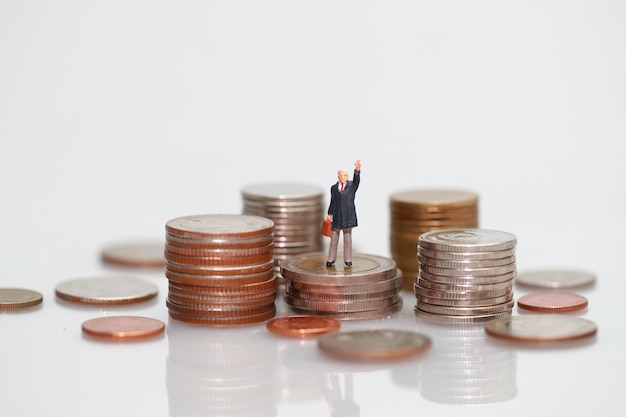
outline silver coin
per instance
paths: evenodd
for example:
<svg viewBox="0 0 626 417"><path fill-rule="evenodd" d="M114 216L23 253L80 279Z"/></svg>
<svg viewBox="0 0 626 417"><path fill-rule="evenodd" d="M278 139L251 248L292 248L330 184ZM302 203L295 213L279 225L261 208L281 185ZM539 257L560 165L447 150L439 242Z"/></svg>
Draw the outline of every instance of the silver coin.
<svg viewBox="0 0 626 417"><path fill-rule="evenodd" d="M543 269L545 270L525 271L517 275L516 280L516 284L532 287L557 289L581 287L594 284L596 280L596 275L588 271L560 269Z"/></svg>
<svg viewBox="0 0 626 417"><path fill-rule="evenodd" d="M455 252L431 250L418 246L417 251L418 255L422 255L430 258L443 259L455 261L470 261L493 260L511 257L515 255L515 248L511 249L489 252Z"/></svg>
<svg viewBox="0 0 626 417"><path fill-rule="evenodd" d="M414 308L416 317L422 318L426 320L434 323L452 325L471 325L488 322L495 319L510 317L511 315L511 310L504 311L500 313L468 316L451 315L435 314L420 310L417 306Z"/></svg>
<svg viewBox="0 0 626 417"><path fill-rule="evenodd" d="M514 262L503 266L479 268L453 268L435 267L419 263L419 270L429 274L440 276L467 277L488 277L511 273L516 271L516 263Z"/></svg>
<svg viewBox="0 0 626 417"><path fill-rule="evenodd" d="M338 320L346 321L361 320L367 320L385 318L397 313L402 309L403 303L402 297L400 298L397 303L383 308L353 312L335 312L315 311L315 315L334 318ZM296 313L301 314L311 314L311 310L300 309L292 306L291 310Z"/></svg>
<svg viewBox="0 0 626 417"><path fill-rule="evenodd" d="M487 284L493 284L505 282L512 280L516 277L516 271L514 271L498 275L476 276L450 276L433 274L420 270L418 277L423 278L429 281L445 284L462 285L469 285L478 284L482 285Z"/></svg>
<svg viewBox="0 0 626 417"><path fill-rule="evenodd" d="M62 282L56 286L55 292L58 297L67 301L85 304L122 304L142 302L152 299L158 295L158 287L150 282L135 277L127 276L106 276L104 277L82 278L73 279Z"/></svg>
<svg viewBox="0 0 626 417"><path fill-rule="evenodd" d="M513 283L513 278L502 282L490 284L446 284L428 280L419 274L416 283L416 284L427 289L448 292L458 292L481 291L496 291L512 287Z"/></svg>
<svg viewBox="0 0 626 417"><path fill-rule="evenodd" d="M515 248L517 241L516 236L510 233L496 230L480 229L469 229L459 228L457 229L450 229L438 230L422 234L418 239L418 244L422 247L433 250L456 252L490 252Z"/></svg>
<svg viewBox="0 0 626 417"><path fill-rule="evenodd" d="M594 322L578 317L556 314L535 314L531 315L514 316L495 320L485 325L485 330L488 335L505 339L510 340L529 342L554 342L569 341L594 336L597 332L597 326Z"/></svg>
<svg viewBox="0 0 626 417"><path fill-rule="evenodd" d="M296 299L327 302L338 302L343 303L380 300L386 300L393 297L397 297L400 292L401 288L400 286L389 290L376 292L348 293L327 292L305 291L297 290L287 284L284 295Z"/></svg>
<svg viewBox="0 0 626 417"><path fill-rule="evenodd" d="M354 254L352 258L353 267L347 267L339 260L331 267L326 267L326 253L309 253L288 258L281 263L281 276L287 280L312 284L328 284L343 285L362 284L383 281L396 276L396 263L392 259L373 255L361 254Z"/></svg>
<svg viewBox="0 0 626 417"><path fill-rule="evenodd" d="M511 311L514 306L514 299L505 303L488 306L474 307L454 307L442 306L419 302L416 305L420 310L428 313L435 314L457 316L479 316L496 314Z"/></svg>
<svg viewBox="0 0 626 417"><path fill-rule="evenodd" d="M347 301L332 302L312 300L294 297L286 293L283 298L287 305L292 306L301 310L330 312L334 313L367 311L374 310L378 310L386 308L396 304L402 296L398 294L386 299Z"/></svg>
<svg viewBox="0 0 626 417"><path fill-rule="evenodd" d="M447 291L433 290L419 286L419 282L414 285L414 291L417 296L425 297L444 300L468 300L472 299L476 300L481 299L491 299L504 296L512 293L512 285L499 290L483 291L472 291L474 290L460 292L454 291Z"/></svg>
<svg viewBox="0 0 626 417"><path fill-rule="evenodd" d="M486 298L463 298L459 299L449 298L443 298L424 296L420 294L416 293L417 302L421 305L426 304L453 307L486 307L506 303L513 299L513 293L511 292L501 296Z"/></svg>
<svg viewBox="0 0 626 417"><path fill-rule="evenodd" d="M387 360L407 357L424 352L430 347L432 341L429 337L419 333L393 329L378 329L374 330L341 331L324 334L318 338L318 348L325 353L344 359L355 360Z"/></svg>
<svg viewBox="0 0 626 417"><path fill-rule="evenodd" d="M515 256L513 256L497 259L473 260L453 260L433 258L417 254L418 263L434 267L458 269L473 269L490 268L509 265L516 261Z"/></svg>
<svg viewBox="0 0 626 417"><path fill-rule="evenodd" d="M397 275L391 279L365 284L344 285L328 284L327 285L302 283L293 281L286 281L286 287L301 291L322 293L343 294L366 294L371 292L375 293L398 289L402 284L403 273L397 269Z"/></svg>

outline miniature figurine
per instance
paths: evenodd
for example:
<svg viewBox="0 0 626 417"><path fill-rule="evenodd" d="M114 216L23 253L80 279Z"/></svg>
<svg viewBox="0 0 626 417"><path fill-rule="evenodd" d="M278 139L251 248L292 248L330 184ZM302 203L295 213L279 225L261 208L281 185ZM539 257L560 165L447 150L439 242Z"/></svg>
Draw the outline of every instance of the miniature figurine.
<svg viewBox="0 0 626 417"><path fill-rule="evenodd" d="M340 232L343 233L343 255L345 266L352 267L352 228L358 226L355 204L355 195L360 183L361 160L356 160L354 169L353 180L348 180L348 171L341 169L338 172L338 182L331 187L331 197L327 219L332 222L332 229L330 245L328 257L326 264L327 267L332 267L336 259Z"/></svg>

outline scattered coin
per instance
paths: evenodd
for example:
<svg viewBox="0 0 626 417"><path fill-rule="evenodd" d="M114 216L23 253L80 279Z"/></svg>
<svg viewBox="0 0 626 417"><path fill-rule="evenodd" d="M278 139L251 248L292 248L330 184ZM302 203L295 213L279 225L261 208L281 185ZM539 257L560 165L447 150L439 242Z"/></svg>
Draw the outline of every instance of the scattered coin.
<svg viewBox="0 0 626 417"><path fill-rule="evenodd" d="M42 294L33 290L17 288L0 288L0 311L20 309L26 308L41 304L43 300Z"/></svg>
<svg viewBox="0 0 626 417"><path fill-rule="evenodd" d="M85 335L99 339L114 340L128 340L147 339L162 334L165 329L165 324L159 320L151 318L134 316L108 316L87 320L82 325L82 330Z"/></svg>
<svg viewBox="0 0 626 417"><path fill-rule="evenodd" d="M102 249L101 254L101 258L103 262L116 265L130 267L144 267L149 268L154 267L156 268L165 266L164 253L164 246L163 242L125 242L107 246Z"/></svg>
<svg viewBox="0 0 626 417"><path fill-rule="evenodd" d="M485 330L488 335L499 338L516 341L531 342L556 342L576 340L592 336L597 333L597 325L592 321L581 318L568 315L548 314L537 314L533 315L514 316L503 318L494 319L485 324Z"/></svg>
<svg viewBox="0 0 626 417"><path fill-rule="evenodd" d="M323 335L318 339L318 348L324 353L338 358L357 361L364 360L389 360L407 357L419 354L430 348L431 340L428 336L415 332L392 329L377 329L375 330L366 330L338 332L334 332Z"/></svg>
<svg viewBox="0 0 626 417"><path fill-rule="evenodd" d="M546 313L556 313L569 312L581 310L588 306L588 300L584 297L577 294L561 292L549 292L544 292L536 293L526 295L518 299L517 303L518 307L527 310Z"/></svg>
<svg viewBox="0 0 626 417"><path fill-rule="evenodd" d="M543 288L561 289L588 286L594 284L596 280L595 274L587 271L562 269L547 269L543 270L525 271L518 273L515 282L520 285L532 287Z"/></svg>
<svg viewBox="0 0 626 417"><path fill-rule="evenodd" d="M67 301L85 304L109 304L114 305L119 304L140 303L155 298L158 293L158 287L151 283L141 279L129 276L107 276L105 277L81 278L69 280L61 283L56 286L55 292L58 297Z"/></svg>
<svg viewBox="0 0 626 417"><path fill-rule="evenodd" d="M340 322L332 318L312 315L299 315L297 316L291 316L275 318L268 321L266 326L269 331L275 334L288 337L302 338L316 336L338 330L340 327Z"/></svg>

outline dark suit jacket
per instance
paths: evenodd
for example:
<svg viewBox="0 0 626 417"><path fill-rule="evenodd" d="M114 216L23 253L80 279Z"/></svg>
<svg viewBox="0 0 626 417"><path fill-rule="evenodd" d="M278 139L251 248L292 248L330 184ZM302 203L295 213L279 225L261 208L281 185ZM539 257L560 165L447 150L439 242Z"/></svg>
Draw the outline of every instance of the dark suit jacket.
<svg viewBox="0 0 626 417"><path fill-rule="evenodd" d="M344 229L358 226L355 204L355 195L360 183L360 171L354 170L353 179L346 182L343 192L339 192L339 181L331 187L331 199L327 214L332 214L333 218L332 229Z"/></svg>

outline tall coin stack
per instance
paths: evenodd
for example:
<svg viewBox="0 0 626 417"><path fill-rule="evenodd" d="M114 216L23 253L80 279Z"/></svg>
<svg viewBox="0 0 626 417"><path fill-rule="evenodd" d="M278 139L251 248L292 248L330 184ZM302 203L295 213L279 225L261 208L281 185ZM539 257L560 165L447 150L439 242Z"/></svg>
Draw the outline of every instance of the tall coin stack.
<svg viewBox="0 0 626 417"><path fill-rule="evenodd" d="M323 247L323 237L320 232L320 228L325 212L325 206L322 189L313 185L288 182L284 183L265 183L248 185L242 189L243 206L242 213L246 215L254 215L268 218L274 222L274 270L278 276L280 270L280 263L289 256L321 251Z"/></svg>
<svg viewBox="0 0 626 417"><path fill-rule="evenodd" d="M434 322L453 324L471 324L485 322L495 318L510 316L514 305L513 294L513 282L516 275L515 251L517 240L515 235L504 231L464 228L432 231L423 234L418 238L417 255L420 266L417 281L414 285L414 290L417 301L415 308L416 315Z"/></svg>
<svg viewBox="0 0 626 417"><path fill-rule="evenodd" d="M403 272L404 279L403 289L412 291L419 270L415 254L418 238L423 233L435 230L454 228L477 228L479 223L478 216L478 195L470 191L451 189L413 189L393 193L390 197L390 248L392 257Z"/></svg>
<svg viewBox="0 0 626 417"><path fill-rule="evenodd" d="M402 288L402 272L396 268L396 264L392 259L371 255L359 254L352 257L353 267L338 265L326 267L326 255L321 253L299 255L288 258L281 263L281 274L286 284L284 299L293 311L300 314L325 316L341 320L349 320L372 319L386 317L399 311L402 306L402 298L400 293Z"/></svg>
<svg viewBox="0 0 626 417"><path fill-rule="evenodd" d="M277 279L273 271L274 223L270 220L262 217L232 214L208 214L176 218L166 222L165 274L169 281L169 288L166 303L171 318L186 322L213 325L240 325L261 322L272 318L276 313L275 301L276 297Z"/></svg>

